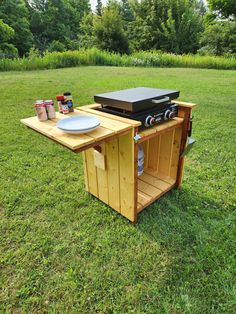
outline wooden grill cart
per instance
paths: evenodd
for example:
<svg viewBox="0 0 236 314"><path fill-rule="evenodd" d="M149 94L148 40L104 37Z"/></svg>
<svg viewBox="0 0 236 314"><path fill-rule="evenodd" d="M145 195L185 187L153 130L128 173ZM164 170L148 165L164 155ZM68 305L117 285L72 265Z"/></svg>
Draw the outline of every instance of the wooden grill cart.
<svg viewBox="0 0 236 314"><path fill-rule="evenodd" d="M61 144L76 153L82 152L85 182L85 187L87 191L114 209L132 222L136 222L139 213L148 206L174 187L180 187L183 177L184 161L184 157L181 156L186 146L188 126L192 108L196 105L179 101L174 102L179 105L178 117L163 123L144 130L139 133L138 129L140 122L96 110L101 105L95 104L81 107L66 116L57 112L56 119L41 122L35 117L27 118L20 121L28 127ZM101 120L101 126L88 134L76 135L63 133L56 126L58 120L77 115L82 115L95 116ZM138 144L142 144L144 151L144 173L138 178L137 171ZM141 136L137 143L134 138L137 133Z"/></svg>

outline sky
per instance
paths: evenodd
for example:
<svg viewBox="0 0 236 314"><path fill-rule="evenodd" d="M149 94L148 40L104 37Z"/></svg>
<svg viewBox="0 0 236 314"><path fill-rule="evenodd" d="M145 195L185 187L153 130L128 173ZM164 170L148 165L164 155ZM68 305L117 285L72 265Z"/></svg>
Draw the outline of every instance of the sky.
<svg viewBox="0 0 236 314"><path fill-rule="evenodd" d="M98 0L90 0L92 10L94 11L96 9L97 1ZM108 0L102 0L102 2L104 5L107 1Z"/></svg>

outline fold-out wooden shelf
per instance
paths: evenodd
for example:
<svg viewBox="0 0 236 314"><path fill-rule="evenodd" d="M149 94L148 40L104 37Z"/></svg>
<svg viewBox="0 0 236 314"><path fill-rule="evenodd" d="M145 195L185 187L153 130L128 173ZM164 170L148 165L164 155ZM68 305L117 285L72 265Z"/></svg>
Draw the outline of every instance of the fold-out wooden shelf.
<svg viewBox="0 0 236 314"><path fill-rule="evenodd" d="M74 110L74 112L66 115L56 113L56 119L49 120L40 122L36 116L20 120L22 123L49 138L76 152L79 152L94 146L118 136L126 133L132 130L133 125L126 122L120 121L103 116L98 117L102 124L95 130L87 134L67 134L58 129L56 125L59 120L64 119L70 117L86 115L91 116L91 113L78 110Z"/></svg>

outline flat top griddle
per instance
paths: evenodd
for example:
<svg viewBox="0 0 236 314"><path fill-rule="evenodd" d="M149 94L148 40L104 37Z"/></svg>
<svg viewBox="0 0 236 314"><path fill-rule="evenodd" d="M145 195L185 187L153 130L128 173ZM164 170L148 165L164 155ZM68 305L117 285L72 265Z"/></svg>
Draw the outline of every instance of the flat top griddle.
<svg viewBox="0 0 236 314"><path fill-rule="evenodd" d="M113 107L128 111L135 112L142 110L144 110L158 105L152 101L161 99L165 97L169 97L171 101L171 99L176 99L179 95L179 91L170 90L166 90L154 88L139 87L135 88L101 94L95 95L94 98L95 102L99 103L105 106Z"/></svg>

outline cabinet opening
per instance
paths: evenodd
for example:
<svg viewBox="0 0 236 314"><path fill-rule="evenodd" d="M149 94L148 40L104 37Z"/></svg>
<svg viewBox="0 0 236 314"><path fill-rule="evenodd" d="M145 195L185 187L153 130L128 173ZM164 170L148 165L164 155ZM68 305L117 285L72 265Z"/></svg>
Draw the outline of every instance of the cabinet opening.
<svg viewBox="0 0 236 314"><path fill-rule="evenodd" d="M156 136L146 140L141 143L144 153L144 170L141 176L138 176L137 193L137 208L139 212L168 191L174 187L176 180L179 160L181 139L182 133L182 125Z"/></svg>

